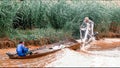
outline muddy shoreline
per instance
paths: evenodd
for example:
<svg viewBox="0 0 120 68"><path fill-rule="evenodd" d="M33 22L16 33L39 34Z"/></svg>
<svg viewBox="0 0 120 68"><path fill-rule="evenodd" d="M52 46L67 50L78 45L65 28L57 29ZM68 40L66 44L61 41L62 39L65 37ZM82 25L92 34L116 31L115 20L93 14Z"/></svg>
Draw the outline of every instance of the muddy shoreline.
<svg viewBox="0 0 120 68"><path fill-rule="evenodd" d="M16 39L12 40L11 40L7 37L3 38L0 38L0 49L4 49L17 47L15 46L18 44L19 40L14 40ZM41 46L51 44L53 43L48 40L50 39L44 38L36 40L25 40L25 45L28 46ZM96 36L96 40L98 40L106 38L120 38L120 34L111 32L106 33L108 34L102 34L104 33L99 34ZM58 41L57 40L57 42L58 42Z"/></svg>

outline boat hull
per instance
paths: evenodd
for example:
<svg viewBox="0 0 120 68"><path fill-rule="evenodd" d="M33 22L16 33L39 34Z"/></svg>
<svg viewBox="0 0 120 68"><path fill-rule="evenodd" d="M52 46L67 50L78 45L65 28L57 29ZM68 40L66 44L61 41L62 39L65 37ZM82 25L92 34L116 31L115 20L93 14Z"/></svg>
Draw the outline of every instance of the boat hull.
<svg viewBox="0 0 120 68"><path fill-rule="evenodd" d="M67 40L67 41L60 43L62 42L55 43L48 46L50 47L43 48L39 48L34 50L30 50L32 51L32 55L27 55L23 57L21 57L14 53L15 54L10 53L6 53L10 59L26 59L39 57L45 55L52 53L53 53L60 50L64 48L69 48L75 50L81 47L79 46L82 45L73 39L70 40ZM63 45L65 47L60 47L60 45ZM53 47L58 46L58 48L55 48ZM46 46L47 46L47 45L46 44Z"/></svg>

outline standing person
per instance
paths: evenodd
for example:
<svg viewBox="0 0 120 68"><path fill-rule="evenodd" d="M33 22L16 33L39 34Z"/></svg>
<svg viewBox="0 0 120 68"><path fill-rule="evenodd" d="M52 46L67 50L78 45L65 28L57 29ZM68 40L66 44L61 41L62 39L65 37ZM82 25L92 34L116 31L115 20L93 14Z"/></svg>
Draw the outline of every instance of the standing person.
<svg viewBox="0 0 120 68"><path fill-rule="evenodd" d="M94 32L93 34L94 22L93 21L88 18L90 17L85 17L83 22L81 26L80 27L80 37L82 40L83 45L81 46L84 48L86 42L88 42L95 37L93 37Z"/></svg>
<svg viewBox="0 0 120 68"><path fill-rule="evenodd" d="M26 56L28 54L32 54L32 52L30 52L28 48L24 46L24 41L20 41L19 44L18 44L16 49L18 56Z"/></svg>

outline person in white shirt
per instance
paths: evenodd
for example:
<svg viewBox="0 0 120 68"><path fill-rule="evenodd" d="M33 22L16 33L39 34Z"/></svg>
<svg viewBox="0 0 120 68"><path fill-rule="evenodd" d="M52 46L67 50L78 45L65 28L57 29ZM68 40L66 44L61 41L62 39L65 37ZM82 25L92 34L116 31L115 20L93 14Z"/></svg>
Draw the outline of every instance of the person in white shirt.
<svg viewBox="0 0 120 68"><path fill-rule="evenodd" d="M85 44L85 42L86 44L89 40L94 38L94 34L93 30L94 26L94 22L93 21L88 18L90 17L85 17L83 22L81 26L80 27L80 37L82 41L83 45L84 48Z"/></svg>

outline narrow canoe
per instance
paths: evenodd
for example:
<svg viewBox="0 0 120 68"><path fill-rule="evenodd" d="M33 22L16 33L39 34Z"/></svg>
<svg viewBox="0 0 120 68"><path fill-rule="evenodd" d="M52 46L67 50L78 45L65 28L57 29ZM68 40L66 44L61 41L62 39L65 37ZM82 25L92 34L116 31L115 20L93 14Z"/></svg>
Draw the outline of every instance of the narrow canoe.
<svg viewBox="0 0 120 68"><path fill-rule="evenodd" d="M16 53L6 53L10 59L26 59L38 57L52 53L60 50L64 48L69 48L75 50L79 48L80 48L80 42L79 44L76 40L72 39L69 39L71 40L68 40L56 43L49 45L48 44L49 47L42 48L38 48L33 50L30 51L32 51L32 55L27 55L23 57L18 56ZM46 46L47 46L47 45L46 44Z"/></svg>

